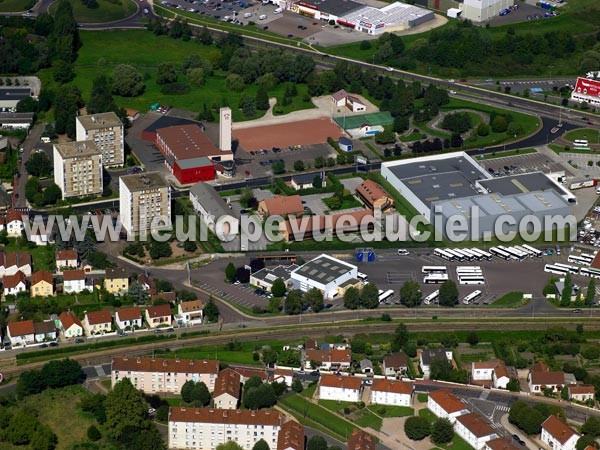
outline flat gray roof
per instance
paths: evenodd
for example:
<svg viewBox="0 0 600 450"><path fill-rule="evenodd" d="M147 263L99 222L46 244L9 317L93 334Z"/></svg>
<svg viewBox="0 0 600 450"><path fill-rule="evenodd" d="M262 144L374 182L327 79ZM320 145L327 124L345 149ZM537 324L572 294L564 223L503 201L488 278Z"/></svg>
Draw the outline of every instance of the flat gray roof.
<svg viewBox="0 0 600 450"><path fill-rule="evenodd" d="M170 185L163 176L158 172L148 172L145 173L126 175L120 177L120 182L124 183L131 192L166 187Z"/></svg>
<svg viewBox="0 0 600 450"><path fill-rule="evenodd" d="M122 123L118 117L114 112L106 112L90 115L78 116L77 119L82 125L86 130L97 129L117 126L121 127Z"/></svg>
<svg viewBox="0 0 600 450"><path fill-rule="evenodd" d="M27 87L0 87L0 101L5 100L20 100L31 96L31 88Z"/></svg>
<svg viewBox="0 0 600 450"><path fill-rule="evenodd" d="M490 192L499 193L503 195L510 195L538 191L553 190L560 194L564 194L557 187L554 182L541 172L532 172L532 173L513 175L501 177L486 180L482 180L478 183Z"/></svg>
<svg viewBox="0 0 600 450"><path fill-rule="evenodd" d="M291 272L298 268L299 266L295 264L292 264L288 266L277 266L273 268L264 268L251 275L256 278L267 282L272 283L279 278L285 281L289 280Z"/></svg>
<svg viewBox="0 0 600 450"><path fill-rule="evenodd" d="M97 147L93 140L88 140L84 141L74 141L54 144L55 147L60 154L64 158L80 157L85 156L100 155L103 153Z"/></svg>
<svg viewBox="0 0 600 450"><path fill-rule="evenodd" d="M217 218L228 215L239 219L239 215L235 213L232 209L230 209L223 199L211 185L203 182L199 182L191 186L190 191L190 195L193 195L203 207L207 211L209 212Z"/></svg>
<svg viewBox="0 0 600 450"><path fill-rule="evenodd" d="M318 10L339 17L361 8L365 5L361 4L352 0L309 0L304 2L314 5Z"/></svg>
<svg viewBox="0 0 600 450"><path fill-rule="evenodd" d="M323 284L327 284L346 274L356 267L337 259L325 255L321 255L306 263L292 272L294 273L320 283Z"/></svg>

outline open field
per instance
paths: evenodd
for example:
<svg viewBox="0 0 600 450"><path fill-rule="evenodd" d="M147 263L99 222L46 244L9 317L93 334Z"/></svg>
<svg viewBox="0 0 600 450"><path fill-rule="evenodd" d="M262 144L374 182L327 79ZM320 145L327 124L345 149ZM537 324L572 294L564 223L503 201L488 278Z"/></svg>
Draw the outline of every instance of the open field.
<svg viewBox="0 0 600 450"><path fill-rule="evenodd" d="M381 428L383 420L366 407L359 409L355 403L346 402L331 400L319 400L319 405L344 416L346 408L351 412L347 416L348 419L362 427L370 427L377 430Z"/></svg>
<svg viewBox="0 0 600 450"><path fill-rule="evenodd" d="M519 307L527 303L528 300L523 299L523 292L510 292L501 297L497 300L490 304L489 307L514 308Z"/></svg>
<svg viewBox="0 0 600 450"><path fill-rule="evenodd" d="M36 1L30 0L0 0L0 12L16 12L25 11L33 7Z"/></svg>
<svg viewBox="0 0 600 450"><path fill-rule="evenodd" d="M70 0L75 18L80 23L105 23L117 21L128 17L136 13L137 5L131 0L97 0L98 4L98 8L89 8L80 0ZM51 14L56 8L57 2L50 7Z"/></svg>
<svg viewBox="0 0 600 450"><path fill-rule="evenodd" d="M588 140L590 144L600 143L600 129L581 128L567 132L564 137L567 140L572 142L576 140Z"/></svg>

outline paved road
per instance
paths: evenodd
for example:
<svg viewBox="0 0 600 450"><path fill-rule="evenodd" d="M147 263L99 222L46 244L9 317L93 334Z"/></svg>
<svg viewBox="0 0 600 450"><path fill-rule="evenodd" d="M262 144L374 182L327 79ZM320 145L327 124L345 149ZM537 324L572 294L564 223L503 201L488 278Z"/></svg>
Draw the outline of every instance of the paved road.
<svg viewBox="0 0 600 450"><path fill-rule="evenodd" d="M40 143L40 139L43 133L45 125L38 122L30 131L22 145L23 151L21 155L22 159L18 167L21 176L16 178L16 182L13 194L13 202L15 207L26 207L25 186L28 176L27 171L25 167L25 163L29 158L33 149Z"/></svg>

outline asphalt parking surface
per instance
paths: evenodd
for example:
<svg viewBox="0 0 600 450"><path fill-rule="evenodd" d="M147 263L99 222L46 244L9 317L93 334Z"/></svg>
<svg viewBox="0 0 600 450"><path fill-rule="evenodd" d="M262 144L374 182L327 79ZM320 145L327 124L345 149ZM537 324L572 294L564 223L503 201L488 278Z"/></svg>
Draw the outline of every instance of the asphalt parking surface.
<svg viewBox="0 0 600 450"><path fill-rule="evenodd" d="M551 20L553 17L544 18L544 14L549 12L549 11L535 6L524 3L519 3L519 8L510 12L510 13L504 16L497 16L486 22L493 26L497 26L526 21ZM537 15L542 17L541 18L535 19L533 18ZM528 19L529 16L531 20Z"/></svg>
<svg viewBox="0 0 600 450"><path fill-rule="evenodd" d="M503 175L507 175L505 166L510 168L509 174L520 174L538 171L545 173L555 172L564 170L567 176L572 175L564 165L554 162L541 153L532 153L528 154L519 155L495 158L486 160L477 160L486 170L491 169Z"/></svg>

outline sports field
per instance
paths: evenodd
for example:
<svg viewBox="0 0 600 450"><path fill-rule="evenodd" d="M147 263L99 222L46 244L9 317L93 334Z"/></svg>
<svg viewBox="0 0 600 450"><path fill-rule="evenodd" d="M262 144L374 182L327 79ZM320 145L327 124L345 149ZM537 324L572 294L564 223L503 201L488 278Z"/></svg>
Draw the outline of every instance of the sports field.
<svg viewBox="0 0 600 450"><path fill-rule="evenodd" d="M334 117L334 120L339 126L345 130L359 128L361 125L366 124L373 126L381 125L382 126L393 124L393 119L390 113L386 111L372 113L358 115Z"/></svg>
<svg viewBox="0 0 600 450"><path fill-rule="evenodd" d="M234 130L233 137L239 140L240 146L243 150L250 151L265 149L269 149L273 147L286 147L294 145L304 145L319 144L327 142L327 136L336 139L343 134L337 125L326 118L321 118L296 122Z"/></svg>

